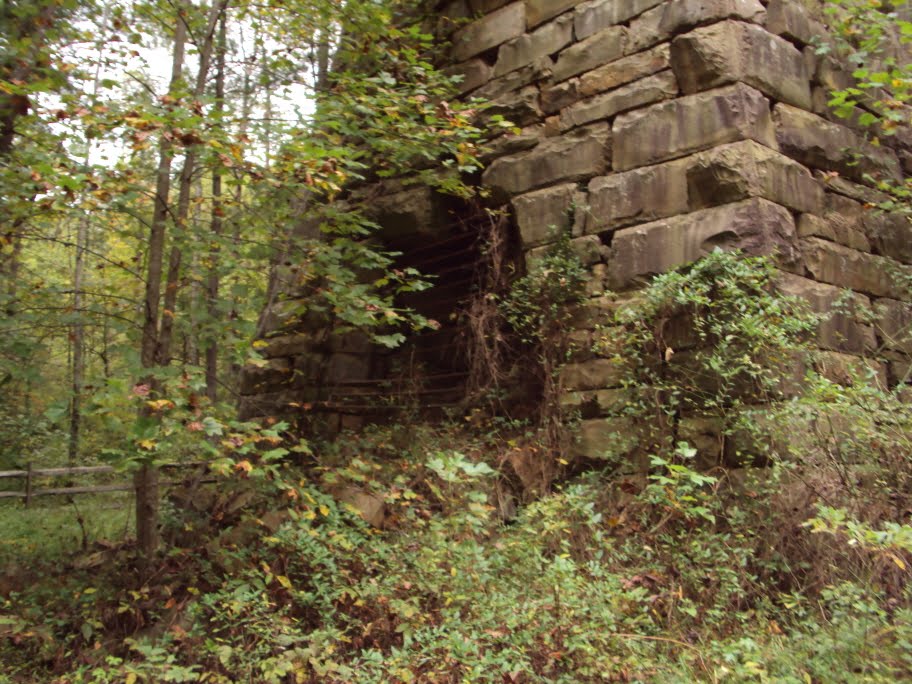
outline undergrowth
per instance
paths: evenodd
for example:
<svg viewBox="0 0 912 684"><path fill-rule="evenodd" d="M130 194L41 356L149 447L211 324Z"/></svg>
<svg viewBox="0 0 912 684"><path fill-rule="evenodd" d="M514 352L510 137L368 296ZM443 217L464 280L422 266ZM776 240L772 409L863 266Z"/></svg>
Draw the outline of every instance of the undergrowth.
<svg viewBox="0 0 912 684"><path fill-rule="evenodd" d="M393 424L362 431L301 453L296 464L249 455L213 490L199 490L190 506L172 505L167 534L171 548L150 575L131 569L129 544L103 544L73 558L64 570L37 578L7 577L0 605L0 682L483 682L894 682L912 679L912 597L907 583L912 551L908 466L911 414L901 390L887 390L862 374L840 384L818 373L810 349L811 328L796 302L776 295L771 264L714 254L708 261L659 280L642 298L638 316L623 306L611 334L622 334L632 362L626 389L633 397L621 415L662 426L643 442L646 469L610 458L581 467L537 497L525 497L515 458L556 457L535 435L495 416L439 425ZM694 415L718 418L715 456L685 438ZM781 369L793 376L799 351L801 383L783 384ZM690 334L674 338L674 320L684 315Z"/></svg>

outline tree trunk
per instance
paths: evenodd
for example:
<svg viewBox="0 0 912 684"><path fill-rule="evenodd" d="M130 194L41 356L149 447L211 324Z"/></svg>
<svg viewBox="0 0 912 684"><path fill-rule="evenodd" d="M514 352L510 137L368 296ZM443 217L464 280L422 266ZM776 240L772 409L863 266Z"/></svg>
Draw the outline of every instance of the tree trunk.
<svg viewBox="0 0 912 684"><path fill-rule="evenodd" d="M181 235L175 235L170 255L162 316L161 327L156 354L160 365L167 365L170 360L174 321L179 290L182 259ZM219 18L224 15L228 0L223 0L213 6L210 12L203 44L199 46L199 69L193 93L193 98L199 98L204 92L212 56L215 31ZM179 195L175 223L177 228L182 231L186 228L190 205L193 178L196 167L197 150L191 146L186 153L179 180Z"/></svg>
<svg viewBox="0 0 912 684"><path fill-rule="evenodd" d="M210 326L213 321L217 320L218 312L217 308L219 292L219 260L220 242L223 230L222 221L222 177L220 169L215 168L213 172L212 185L212 211L210 229L213 236L213 247L210 251L211 264L207 280L207 313ZM226 18L223 12L219 26L217 61L217 70L215 90L215 118L220 119L224 112L225 82L225 56L227 43L226 34ZM205 351L206 368L205 372L206 388L206 395L213 404L217 401L218 344L215 338L210 334Z"/></svg>
<svg viewBox="0 0 912 684"><path fill-rule="evenodd" d="M153 369L157 364L159 341L159 310L163 272L164 250L169 205L173 151L171 143L163 137L160 144L153 215L149 231L146 281L141 349L141 361L143 369ZM159 543L159 500L157 468L150 464L145 464L135 473L137 549L141 563L146 565L157 550ZM170 90L175 93L180 82L184 59L186 28L184 21L178 16L175 29ZM157 384L150 376L145 381L154 388Z"/></svg>

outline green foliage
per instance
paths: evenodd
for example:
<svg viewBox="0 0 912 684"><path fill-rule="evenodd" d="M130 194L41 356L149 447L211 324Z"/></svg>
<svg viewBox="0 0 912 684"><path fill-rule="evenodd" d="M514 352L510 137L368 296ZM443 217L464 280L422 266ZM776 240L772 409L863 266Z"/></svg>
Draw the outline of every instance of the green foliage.
<svg viewBox="0 0 912 684"><path fill-rule="evenodd" d="M528 273L512 283L510 291L501 303L501 309L507 322L523 343L531 345L544 343L553 344L555 334L565 327L572 314L570 306L582 300L588 273L573 250L568 233L561 233L557 241L548 247L540 257L535 258Z"/></svg>
<svg viewBox="0 0 912 684"><path fill-rule="evenodd" d="M723 434L730 434L744 424L743 417L756 403L780 400L792 389L787 376L794 373L810 350L806 342L818 322L801 300L784 295L775 288L776 264L771 258L749 257L718 249L697 262L655 278L646 289L618 307L616 321L621 327L621 345L616 345L617 328L611 329L601 346L615 350L615 361L629 370L626 385L635 399L624 407L625 415L653 416L653 424L659 427L656 438L668 448L674 446L681 417L711 417L721 421Z"/></svg>
<svg viewBox="0 0 912 684"><path fill-rule="evenodd" d="M908 3L904 0L887 2L862 0L828 0L825 9L831 21L835 46L826 42L818 45L818 55L832 54L850 65L854 85L830 92L829 104L838 116L852 120L867 131L872 142L880 145L881 138L894 136L910 124L908 108L912 94L912 64L908 57L908 46L912 39L912 23L908 19ZM870 182L893 197L881 204L884 209L909 212L910 186L908 182L896 182L889 178L869 178Z"/></svg>

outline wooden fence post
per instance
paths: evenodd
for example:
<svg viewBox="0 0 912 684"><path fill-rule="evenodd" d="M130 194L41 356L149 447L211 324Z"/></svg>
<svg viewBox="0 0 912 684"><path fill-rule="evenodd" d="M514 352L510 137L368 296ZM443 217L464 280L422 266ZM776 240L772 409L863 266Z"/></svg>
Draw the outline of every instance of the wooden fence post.
<svg viewBox="0 0 912 684"><path fill-rule="evenodd" d="M25 507L28 508L29 506L32 493L32 475L33 465L31 461L27 465L26 483L25 502Z"/></svg>

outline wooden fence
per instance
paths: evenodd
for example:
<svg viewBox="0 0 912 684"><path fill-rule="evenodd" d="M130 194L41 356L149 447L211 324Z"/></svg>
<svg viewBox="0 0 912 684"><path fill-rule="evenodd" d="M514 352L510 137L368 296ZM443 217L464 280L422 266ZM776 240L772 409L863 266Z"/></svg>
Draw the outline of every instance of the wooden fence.
<svg viewBox="0 0 912 684"><path fill-rule="evenodd" d="M48 468L34 468L30 462L25 470L16 470L0 471L0 480L9 479L25 479L25 491L0 491L0 499L15 498L24 499L26 507L30 504L32 498L40 496L74 495L123 491L131 491L135 489L133 483L120 483L83 486L72 486L34 489L34 483L37 478L57 478L77 476L108 474L116 472L112 466L87 466ZM202 468L207 464L200 462L163 464L161 470L175 470L189 468ZM166 480L159 483L162 487L180 484L183 480ZM215 477L203 477L196 482L215 482Z"/></svg>

